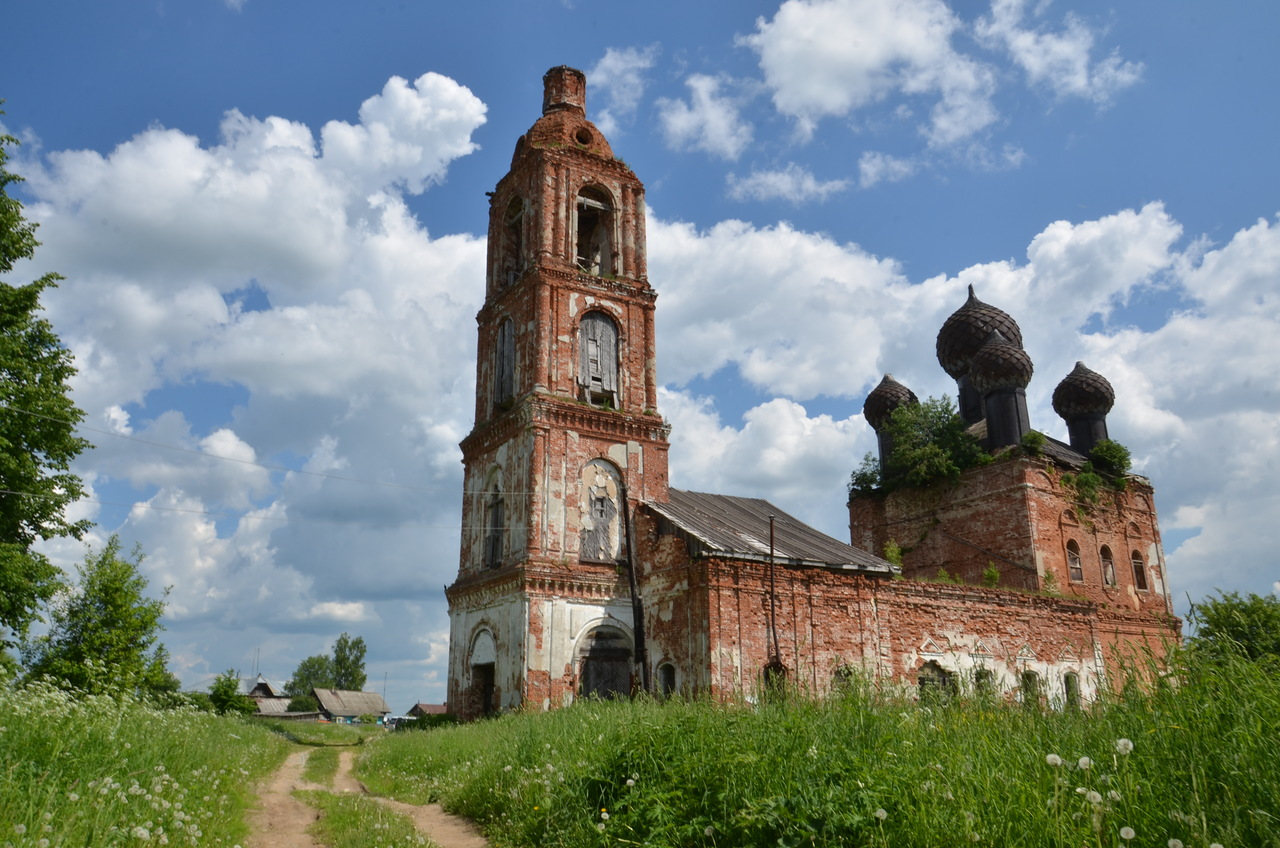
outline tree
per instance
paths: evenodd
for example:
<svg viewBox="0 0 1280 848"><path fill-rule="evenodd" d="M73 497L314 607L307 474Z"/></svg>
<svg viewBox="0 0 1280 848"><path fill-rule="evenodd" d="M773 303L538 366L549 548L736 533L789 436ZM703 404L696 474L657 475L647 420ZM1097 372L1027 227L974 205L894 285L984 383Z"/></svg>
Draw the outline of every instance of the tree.
<svg viewBox="0 0 1280 848"><path fill-rule="evenodd" d="M1194 653L1212 660L1220 660L1230 656L1238 656L1253 660L1268 658L1280 662L1280 599L1274 595L1262 596L1250 593L1246 598L1235 592L1220 593L1217 597L1210 597L1192 606L1190 616L1196 627L1196 634L1187 642Z"/></svg>
<svg viewBox="0 0 1280 848"><path fill-rule="evenodd" d="M868 494L878 488L887 491L908 487L923 487L943 479L955 481L964 470L989 462L991 457L983 451L977 438L970 434L949 397L929 398L923 402L902 405L892 411L882 430L890 449L882 464L869 453L865 456L860 467L851 474L850 494Z"/></svg>
<svg viewBox="0 0 1280 848"><path fill-rule="evenodd" d="M228 714L245 715L251 714L257 711L257 705L252 699L240 693L239 688L239 676L237 670L229 669L223 673L216 676L214 682L210 685L209 698L216 712L220 715Z"/></svg>
<svg viewBox="0 0 1280 848"><path fill-rule="evenodd" d="M334 679L333 660L327 655L315 655L306 658L300 662L284 689L285 694L294 698L309 695L314 688L335 688Z"/></svg>
<svg viewBox="0 0 1280 848"><path fill-rule="evenodd" d="M129 558L121 557L119 537L113 535L100 552L89 551L80 569L79 583L52 606L50 633L23 646L28 679L49 678L75 688L96 692L134 692L151 695L150 687L157 686L163 691L171 686L172 676L163 668L168 654L157 642L168 588L159 599L146 597L147 580L139 573L143 555L137 547Z"/></svg>
<svg viewBox="0 0 1280 848"><path fill-rule="evenodd" d="M70 521L65 509L84 493L81 479L69 471L72 460L91 445L74 432L85 414L70 400L68 381L75 372L70 351L63 347L48 321L37 316L41 292L56 285L61 276L49 272L28 285L14 286L0 280L0 650L18 645L39 616L38 609L62 587L62 572L30 547L37 540L69 535L80 538L89 525L89 521ZM9 186L23 179L4 167L18 139L4 133L0 138L0 273L8 275L18 261L34 257L36 225L25 220L20 201L8 195Z"/></svg>
<svg viewBox="0 0 1280 848"><path fill-rule="evenodd" d="M333 652L334 688L342 690L362 691L367 679L364 668L366 649L365 643L362 637L351 638L344 632L335 642Z"/></svg>
<svg viewBox="0 0 1280 848"><path fill-rule="evenodd" d="M332 656L316 655L308 657L301 661L284 689L284 693L293 699L309 695L313 688L326 688L361 691L367 679L364 668L366 646L362 637L351 638L345 631L334 643Z"/></svg>

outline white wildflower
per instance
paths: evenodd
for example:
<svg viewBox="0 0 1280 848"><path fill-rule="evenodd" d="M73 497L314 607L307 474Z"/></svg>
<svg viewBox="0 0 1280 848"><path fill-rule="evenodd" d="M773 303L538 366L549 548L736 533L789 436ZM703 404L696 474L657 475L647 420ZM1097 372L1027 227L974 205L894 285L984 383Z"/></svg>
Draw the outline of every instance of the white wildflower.
<svg viewBox="0 0 1280 848"><path fill-rule="evenodd" d="M888 816L887 811L882 808L878 808L874 813L875 817L881 821L884 821Z"/></svg>
<svg viewBox="0 0 1280 848"><path fill-rule="evenodd" d="M1124 755L1131 753L1134 747L1134 743L1129 738L1120 738L1115 741L1115 749L1119 754Z"/></svg>
<svg viewBox="0 0 1280 848"><path fill-rule="evenodd" d="M1090 790L1085 797L1088 802L1096 805L1101 803L1102 797L1098 792Z"/></svg>
<svg viewBox="0 0 1280 848"><path fill-rule="evenodd" d="M709 825L704 829L704 837L711 837L714 832L714 827ZM1218 848L1222 848L1219 845Z"/></svg>
<svg viewBox="0 0 1280 848"><path fill-rule="evenodd" d="M630 787L634 787L635 785L635 780L631 778L628 778L626 782L626 786Z"/></svg>
<svg viewBox="0 0 1280 848"><path fill-rule="evenodd" d="M1135 831L1130 827L1121 827L1119 834L1121 838L1127 841L1132 840L1135 836Z"/></svg>
<svg viewBox="0 0 1280 848"><path fill-rule="evenodd" d="M141 826L135 826L131 832L134 837L140 840L149 840L151 835L147 829Z"/></svg>
<svg viewBox="0 0 1280 848"><path fill-rule="evenodd" d="M1077 765L1080 770L1088 770L1092 765L1092 760L1086 756L1079 759Z"/></svg>
<svg viewBox="0 0 1280 848"><path fill-rule="evenodd" d="M1049 766L1056 767L1062 764L1062 760L1059 755L1050 753L1046 757L1046 762Z"/></svg>

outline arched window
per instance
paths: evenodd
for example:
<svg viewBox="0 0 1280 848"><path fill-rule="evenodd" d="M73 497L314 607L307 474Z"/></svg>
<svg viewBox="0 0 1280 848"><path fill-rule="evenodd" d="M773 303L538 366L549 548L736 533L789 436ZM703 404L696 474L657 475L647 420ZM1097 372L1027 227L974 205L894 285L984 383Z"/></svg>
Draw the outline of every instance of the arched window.
<svg viewBox="0 0 1280 848"><path fill-rule="evenodd" d="M1039 675L1034 671L1025 669L1020 676L1020 696L1024 706L1031 707L1038 706L1041 688Z"/></svg>
<svg viewBox="0 0 1280 848"><path fill-rule="evenodd" d="M920 698L921 702L934 703L947 702L955 693L955 678L934 661L928 661L920 668L917 678Z"/></svg>
<svg viewBox="0 0 1280 848"><path fill-rule="evenodd" d="M1104 545L1100 550L1100 556L1102 573L1102 577L1104 585L1114 587L1116 584L1116 576L1113 556L1110 548Z"/></svg>
<svg viewBox="0 0 1280 848"><path fill-rule="evenodd" d="M1068 540L1066 548L1070 579L1073 582L1083 582L1083 571L1079 545L1075 540Z"/></svg>
<svg viewBox="0 0 1280 848"><path fill-rule="evenodd" d="M762 684L761 695L765 698L781 698L787 693L787 681L788 673L784 664L779 659L774 659L764 666L761 678Z"/></svg>
<svg viewBox="0 0 1280 848"><path fill-rule="evenodd" d="M1065 704L1070 709L1078 709L1081 705L1081 696L1079 676L1076 672L1068 672L1063 676Z"/></svg>
<svg viewBox="0 0 1280 848"><path fill-rule="evenodd" d="M503 564L505 535L504 503L500 492L494 491L489 494L485 508L485 526L483 548L483 564L485 568L496 568Z"/></svg>
<svg viewBox="0 0 1280 848"><path fill-rule="evenodd" d="M995 675L991 669L980 667L974 670L974 691L979 697L988 698L994 697L996 693Z"/></svg>
<svg viewBox="0 0 1280 848"><path fill-rule="evenodd" d="M677 687L675 666L669 662L665 662L658 667L658 676L659 692L661 696L665 698L674 695Z"/></svg>
<svg viewBox="0 0 1280 848"><path fill-rule="evenodd" d="M502 223L501 254L499 261L499 277L498 284L503 287L511 285L519 278L524 266L524 206L523 199L517 196L512 198L505 211Z"/></svg>
<svg viewBox="0 0 1280 848"><path fill-rule="evenodd" d="M607 461L597 459L590 462L583 468L581 484L581 530L579 559L584 561L615 563L623 558L625 538L625 517L622 508L620 477L615 467Z"/></svg>
<svg viewBox="0 0 1280 848"><path fill-rule="evenodd" d="M493 390L494 405L500 407L513 399L515 390L515 361L514 324L509 317L499 323L495 347Z"/></svg>
<svg viewBox="0 0 1280 848"><path fill-rule="evenodd" d="M1135 550L1132 554L1131 558L1134 582L1136 589L1147 592L1148 588L1145 565L1141 554Z"/></svg>
<svg viewBox="0 0 1280 848"><path fill-rule="evenodd" d="M579 331L579 369L578 380L585 400L593 404L618 409L618 333L617 326L611 317L599 312L590 312L581 319Z"/></svg>
<svg viewBox="0 0 1280 848"><path fill-rule="evenodd" d="M575 263L579 269L593 275L609 275L614 273L613 260L613 231L614 217L612 200L607 191L597 187L585 187L580 191L576 201Z"/></svg>

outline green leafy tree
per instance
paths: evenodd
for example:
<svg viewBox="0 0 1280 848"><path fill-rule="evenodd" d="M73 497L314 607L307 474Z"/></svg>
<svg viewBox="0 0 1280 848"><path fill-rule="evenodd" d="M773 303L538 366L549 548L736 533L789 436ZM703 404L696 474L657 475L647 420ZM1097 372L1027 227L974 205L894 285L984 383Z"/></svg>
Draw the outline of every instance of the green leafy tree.
<svg viewBox="0 0 1280 848"><path fill-rule="evenodd" d="M888 456L881 462L868 453L862 463L851 475L850 494L867 494L878 488L885 492L907 487L923 487L940 480L956 481L964 470L989 462L991 457L983 451L977 438L968 432L949 397L930 398L920 403L900 406L891 413L883 428L883 432L891 446Z"/></svg>
<svg viewBox="0 0 1280 848"><path fill-rule="evenodd" d="M352 638L345 632L336 640L333 651L334 688L343 690L362 691L367 679L365 671L365 662L366 646L362 637Z"/></svg>
<svg viewBox="0 0 1280 848"><path fill-rule="evenodd" d="M146 597L147 581L139 571L144 556L136 547L130 557L121 556L119 538L113 535L101 551L87 553L77 585L52 607L50 632L23 647L28 678L50 678L75 688L95 692L137 692L151 695L150 687L172 688L172 677L164 667L168 653L157 642L168 588L159 599Z"/></svg>
<svg viewBox="0 0 1280 848"><path fill-rule="evenodd" d="M62 572L31 548L34 541L67 535L81 537L90 522L68 520L65 509L83 494L82 480L70 471L70 464L90 443L76 435L76 426L85 416L70 399L68 381L75 372L71 352L64 348L48 322L38 316L41 293L62 278L51 272L26 285L15 286L0 280L0 650L17 646L40 615L38 611L62 586ZM36 225L25 220L20 202L8 194L9 187L23 179L4 167L18 139L4 133L0 138L0 274L8 275L19 261L31 259L38 244L35 238Z"/></svg>
<svg viewBox="0 0 1280 848"><path fill-rule="evenodd" d="M1250 593L1246 597L1234 592L1221 593L1216 597L1210 597L1192 605L1190 617L1197 631L1188 644L1193 653L1216 661L1231 656L1238 656L1253 660L1267 659L1280 664L1280 599L1273 595L1262 596Z"/></svg>
<svg viewBox="0 0 1280 848"><path fill-rule="evenodd" d="M290 712L319 712L319 704L316 698L311 695L299 695L291 698L286 708Z"/></svg>
<svg viewBox="0 0 1280 848"><path fill-rule="evenodd" d="M257 706L252 699L240 693L239 688L239 676L237 670L229 669L223 673L216 676L214 681L210 686L209 697L215 711L221 715L231 714L240 715L247 715L256 712Z"/></svg>
<svg viewBox="0 0 1280 848"><path fill-rule="evenodd" d="M344 631L334 643L332 655L316 655L308 657L301 661L284 688L284 694L294 699L310 695L313 688L326 688L361 691L366 683L365 664L366 645L362 637L352 637Z"/></svg>
<svg viewBox="0 0 1280 848"><path fill-rule="evenodd" d="M300 662L284 689L284 693L292 698L310 695L313 688L335 688L333 661L328 655L315 655L306 658Z"/></svg>

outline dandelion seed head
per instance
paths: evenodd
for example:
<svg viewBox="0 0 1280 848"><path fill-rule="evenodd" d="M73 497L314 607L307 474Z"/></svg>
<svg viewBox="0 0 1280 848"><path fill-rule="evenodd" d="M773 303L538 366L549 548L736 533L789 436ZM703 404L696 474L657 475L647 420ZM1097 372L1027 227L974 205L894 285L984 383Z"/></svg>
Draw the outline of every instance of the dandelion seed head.
<svg viewBox="0 0 1280 848"><path fill-rule="evenodd" d="M626 782L626 786L630 787L634 787L635 785L635 780L630 778L628 778Z"/></svg>
<svg viewBox="0 0 1280 848"><path fill-rule="evenodd" d="M1046 762L1049 766L1056 767L1062 765L1062 760L1059 755L1051 753L1046 756Z"/></svg>
<svg viewBox="0 0 1280 848"><path fill-rule="evenodd" d="M1184 844L1181 840L1174 838L1170 838L1167 843L1168 848L1184 848Z"/></svg>
<svg viewBox="0 0 1280 848"><path fill-rule="evenodd" d="M976 832L970 832L969 838L971 842L977 842L981 839L980 835Z"/></svg>
<svg viewBox="0 0 1280 848"><path fill-rule="evenodd" d="M606 828L605 824L603 822L596 824L596 829L600 832L604 832Z"/></svg>
<svg viewBox="0 0 1280 848"><path fill-rule="evenodd" d="M714 831L714 827L709 825L704 829L704 836L709 837L713 835ZM1218 848L1222 848L1219 845Z"/></svg>
<svg viewBox="0 0 1280 848"><path fill-rule="evenodd" d="M1088 770L1092 765L1092 760L1086 756L1080 758L1077 763L1078 768L1081 770Z"/></svg>
<svg viewBox="0 0 1280 848"><path fill-rule="evenodd" d="M1089 791L1086 795L1086 799L1089 803L1097 805L1101 803L1102 797L1097 791Z"/></svg>
<svg viewBox="0 0 1280 848"><path fill-rule="evenodd" d="M874 813L875 817L881 821L886 820L888 815L887 811L882 808L878 808Z"/></svg>
<svg viewBox="0 0 1280 848"><path fill-rule="evenodd" d="M1132 839L1136 836L1134 829L1128 826L1120 828L1119 834L1121 838L1127 841Z"/></svg>
<svg viewBox="0 0 1280 848"><path fill-rule="evenodd" d="M1108 798L1112 801L1121 801L1121 796L1119 792L1113 789L1108 791Z"/></svg>
<svg viewBox="0 0 1280 848"><path fill-rule="evenodd" d="M1134 743L1129 738L1120 738L1115 741L1115 749L1119 754L1124 755L1131 753L1134 747Z"/></svg>

